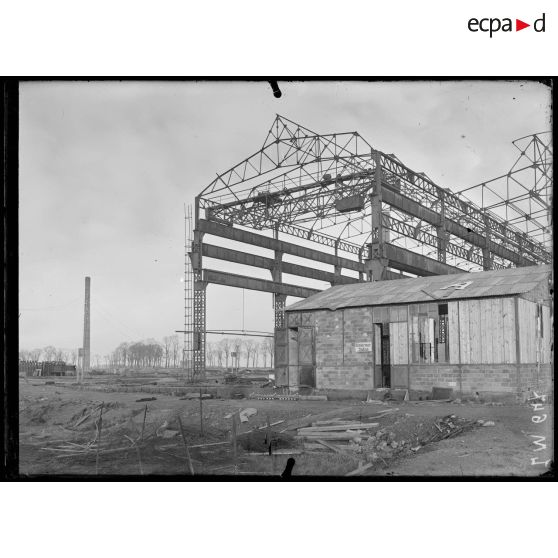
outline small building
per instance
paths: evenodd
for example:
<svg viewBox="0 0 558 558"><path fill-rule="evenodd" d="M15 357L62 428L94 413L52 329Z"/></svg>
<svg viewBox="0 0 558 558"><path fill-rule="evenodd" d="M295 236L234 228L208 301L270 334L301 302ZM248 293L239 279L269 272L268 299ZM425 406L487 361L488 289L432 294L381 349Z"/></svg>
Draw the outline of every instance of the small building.
<svg viewBox="0 0 558 558"><path fill-rule="evenodd" d="M550 266L534 266L501 270L334 286L286 308L288 365L283 374L278 374L278 384L292 388L307 386L323 389L369 390L376 388L403 388L416 391L431 391L433 387L452 388L455 395L487 392L519 395L533 389L549 392L552 386L551 355L551 298L549 292Z"/></svg>

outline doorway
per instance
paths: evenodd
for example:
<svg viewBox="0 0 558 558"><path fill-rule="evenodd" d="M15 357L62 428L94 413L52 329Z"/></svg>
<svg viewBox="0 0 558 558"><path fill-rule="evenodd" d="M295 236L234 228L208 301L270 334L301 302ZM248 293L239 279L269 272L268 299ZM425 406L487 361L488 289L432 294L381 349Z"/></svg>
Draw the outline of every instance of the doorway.
<svg viewBox="0 0 558 558"><path fill-rule="evenodd" d="M289 328L289 386L307 387L312 388L316 387L315 370L315 356L313 327L300 327L298 328Z"/></svg>
<svg viewBox="0 0 558 558"><path fill-rule="evenodd" d="M390 347L390 332L389 323L374 323L375 347L375 356L374 360L375 364L375 387L382 387L391 388L391 370Z"/></svg>

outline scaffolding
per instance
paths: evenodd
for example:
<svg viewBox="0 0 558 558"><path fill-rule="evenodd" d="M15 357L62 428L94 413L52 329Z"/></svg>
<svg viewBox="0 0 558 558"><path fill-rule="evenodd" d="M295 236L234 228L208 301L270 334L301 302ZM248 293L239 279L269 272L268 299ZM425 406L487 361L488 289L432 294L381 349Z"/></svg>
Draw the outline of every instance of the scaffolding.
<svg viewBox="0 0 558 558"><path fill-rule="evenodd" d="M192 364L193 348L193 314L194 304L193 281L193 269L188 253L192 245L192 209L191 205L184 205L185 229L185 253L184 276L184 314L183 365L185 377L190 382L193 378L193 368Z"/></svg>

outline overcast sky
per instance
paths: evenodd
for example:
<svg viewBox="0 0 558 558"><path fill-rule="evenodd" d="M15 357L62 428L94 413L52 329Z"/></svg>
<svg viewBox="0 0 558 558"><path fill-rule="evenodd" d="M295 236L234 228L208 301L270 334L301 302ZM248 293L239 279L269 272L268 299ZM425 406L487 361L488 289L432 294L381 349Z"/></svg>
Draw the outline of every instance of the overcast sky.
<svg viewBox="0 0 558 558"><path fill-rule="evenodd" d="M219 174L260 148L277 112L319 133L357 131L374 147L397 156L411 169L425 172L438 184L456 191L508 171L518 155L510 141L525 135L550 129L549 91L545 86L523 82L387 83L344 82L279 83L284 96L274 99L268 83L184 82L39 82L20 85L20 347L28 349L50 345L71 349L82 345L84 276L92 276L91 354L105 355L123 341L160 338L183 328L184 221L183 203L193 203L194 196ZM242 328L242 290L209 285L207 328ZM245 291L244 328L271 331L273 317L270 294Z"/></svg>

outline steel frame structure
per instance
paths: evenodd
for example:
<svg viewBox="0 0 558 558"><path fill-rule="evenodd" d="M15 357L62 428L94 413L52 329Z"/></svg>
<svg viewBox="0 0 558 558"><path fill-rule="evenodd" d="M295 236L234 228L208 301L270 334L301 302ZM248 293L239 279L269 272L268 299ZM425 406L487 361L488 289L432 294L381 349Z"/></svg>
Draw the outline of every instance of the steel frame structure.
<svg viewBox="0 0 558 558"><path fill-rule="evenodd" d="M283 274L324 281L332 285L371 280L382 280L551 263L550 228L538 211L550 204L552 153L549 139L538 133L513 143L522 151L519 159L507 174L471 188L477 196L480 190L481 204L474 203L462 193L437 186L425 173L412 171L395 156L375 149L356 132L321 135L278 114L261 149L217 177L196 197L194 235L189 253L194 275L193 322L193 360L194 378L203 377L205 366L205 330L206 286L211 283L269 292L274 295L276 377L281 375L286 356L286 328L284 310L287 296L306 297L319 290L283 282ZM267 269L271 274L271 281L208 269L203 264L205 257ZM274 257L264 257L203 242L206 234L273 251ZM512 194L508 185L507 196L484 204L497 179L522 186L522 194ZM331 266L330 272L284 261L284 254ZM534 185L529 186L521 174L528 170L535 173Z"/></svg>

